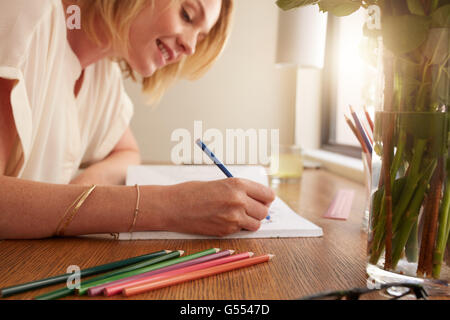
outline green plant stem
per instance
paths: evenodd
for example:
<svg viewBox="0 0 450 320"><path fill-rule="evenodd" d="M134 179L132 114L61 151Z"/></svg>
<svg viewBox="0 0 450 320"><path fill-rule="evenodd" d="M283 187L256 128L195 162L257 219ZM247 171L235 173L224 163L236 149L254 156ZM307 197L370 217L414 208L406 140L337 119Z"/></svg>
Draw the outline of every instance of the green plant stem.
<svg viewBox="0 0 450 320"><path fill-rule="evenodd" d="M393 231L397 230L402 217L404 213L407 208L409 203L420 180L420 176L419 172L421 165L423 154L425 150L427 140L423 139L417 139L415 143L413 148L414 152L412 162L411 160L410 168L406 184L401 196L398 205L394 208L394 212Z"/></svg>
<svg viewBox="0 0 450 320"><path fill-rule="evenodd" d="M437 8L439 4L439 0L432 0L431 2L430 13L433 13Z"/></svg>
<svg viewBox="0 0 450 320"><path fill-rule="evenodd" d="M382 171L380 175L385 182L383 196L381 203L381 211L380 215L381 219L379 219L376 228L376 233L378 234L385 235L386 256L385 265L385 269L389 269L391 264L392 234L392 195L391 188L392 190L390 171L391 173L390 163L391 163L393 148L391 141L394 131L394 119L388 119L390 120L387 124L388 129L383 131L382 142L383 140L383 146L382 163L387 165L382 166ZM380 247L379 239L384 238L380 236L375 238L375 248ZM384 221L384 224L379 222Z"/></svg>
<svg viewBox="0 0 450 320"><path fill-rule="evenodd" d="M415 192L412 200L402 220L402 223L395 237L395 241L393 247L392 267L395 269L410 235L412 228L417 221L420 209L422 205L425 195L428 184L435 170L437 163L435 159L428 167L425 172L418 187Z"/></svg>
<svg viewBox="0 0 450 320"><path fill-rule="evenodd" d="M436 237L438 229L439 211L440 202L442 193L443 186L444 172L444 162L442 156L438 162L438 166L434 176L432 180L431 185L430 191L433 201L432 211L431 212L430 229L428 241L429 242L428 249L426 253L425 266L425 270L428 277L432 277L433 261L433 254L435 247Z"/></svg>
<svg viewBox="0 0 450 320"><path fill-rule="evenodd" d="M432 204L433 203L431 194L429 195L426 200L424 204L422 224L422 233L420 247L419 257L417 269L417 276L423 277L425 273L425 261L429 243L428 241L429 235L431 218L430 215Z"/></svg>
<svg viewBox="0 0 450 320"><path fill-rule="evenodd" d="M405 185L402 189L401 194L398 199L399 199L394 209L392 229L394 234L399 227L400 221L412 198L415 193L417 186L423 175L419 173L421 165L423 154L424 153L427 140L423 139L417 139L414 145L414 151L413 158L410 165L406 179ZM373 240L372 253L369 261L373 264L377 263L384 247L383 243L386 235L384 228L387 218L384 203L384 198L383 196L380 214L378 216L378 220L376 224L375 233ZM395 186L393 188L395 191Z"/></svg>
<svg viewBox="0 0 450 320"><path fill-rule="evenodd" d="M448 216L450 207L450 177L447 176L444 196L442 204L441 209L439 220L439 227L436 245L433 255L433 267L432 276L435 278L439 278L441 270L441 266L443 261L445 249L447 242L449 231L450 224L450 220Z"/></svg>
<svg viewBox="0 0 450 320"><path fill-rule="evenodd" d="M405 247L405 254L408 262L409 262L413 263L418 261L418 253L419 249L418 244L418 219L416 219L416 221L413 226L406 244Z"/></svg>
<svg viewBox="0 0 450 320"><path fill-rule="evenodd" d="M417 95L417 97L415 109L417 111L423 111L425 106L426 101L427 101L425 93L426 93L426 85L427 85L431 84L425 80L427 80L428 72L428 70L431 65L431 59L424 61L424 66L422 74L422 78L420 86Z"/></svg>
<svg viewBox="0 0 450 320"><path fill-rule="evenodd" d="M439 83L441 80L442 73L445 71L445 66L450 58L450 53L444 60L444 62L439 67L438 74L433 84L431 93L431 97L433 97L437 95L436 91L437 91L439 84Z"/></svg>
<svg viewBox="0 0 450 320"><path fill-rule="evenodd" d="M406 142L406 134L402 129L399 135L399 140L397 145L397 149L395 154L391 169L391 188L393 188L394 183L397 173L402 162L403 155L404 149Z"/></svg>
<svg viewBox="0 0 450 320"><path fill-rule="evenodd" d="M388 166L386 166L383 175L386 182L385 187L385 193L384 193L386 212L385 235L385 264L384 269L387 270L391 269L392 263L392 250L393 228L392 229L393 213L392 197L391 168ZM390 122L387 130L383 131L383 162L390 163L392 158L393 148L392 144L391 139L394 133L394 122Z"/></svg>
<svg viewBox="0 0 450 320"><path fill-rule="evenodd" d="M384 228L386 216L385 212L384 199L384 186L376 192L379 194L375 194L373 209L372 225L374 226L373 231L374 236L371 242L370 261L373 265L377 263L382 252L384 248L384 241L385 237ZM402 178L395 180L392 190L392 195L393 203L397 203L402 193L402 191L406 183L407 177L402 177Z"/></svg>
<svg viewBox="0 0 450 320"><path fill-rule="evenodd" d="M429 14L430 2L429 0L421 0L425 14L426 15L428 15Z"/></svg>
<svg viewBox="0 0 450 320"><path fill-rule="evenodd" d="M376 221L378 221L380 212L381 212L382 199L384 191L384 188L380 189L379 189L373 194L372 203L371 213L370 220L370 224L372 231L375 230L376 225L375 224ZM369 239L369 253L372 251L373 245L373 237ZM372 234L374 233L373 231Z"/></svg>

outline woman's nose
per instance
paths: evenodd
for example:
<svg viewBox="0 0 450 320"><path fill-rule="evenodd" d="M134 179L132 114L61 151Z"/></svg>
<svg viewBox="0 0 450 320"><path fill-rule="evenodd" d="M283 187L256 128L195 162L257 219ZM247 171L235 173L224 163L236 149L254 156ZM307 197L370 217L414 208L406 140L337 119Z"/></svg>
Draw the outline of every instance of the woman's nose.
<svg viewBox="0 0 450 320"><path fill-rule="evenodd" d="M185 36L179 39L179 44L182 49L182 51L185 55L189 56L194 54L195 52L197 41L197 36L196 34L193 34L189 35L183 35Z"/></svg>

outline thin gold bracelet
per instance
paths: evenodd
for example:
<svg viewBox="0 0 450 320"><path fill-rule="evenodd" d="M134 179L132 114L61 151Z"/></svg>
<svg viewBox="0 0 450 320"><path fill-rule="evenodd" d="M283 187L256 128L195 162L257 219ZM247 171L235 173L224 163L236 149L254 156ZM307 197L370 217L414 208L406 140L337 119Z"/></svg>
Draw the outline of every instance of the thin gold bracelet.
<svg viewBox="0 0 450 320"><path fill-rule="evenodd" d="M128 232L133 232L133 230L136 224L137 219L139 212L140 194L139 184L138 186L137 183L135 186L137 191L137 195L136 206L134 212L134 216L132 224L130 227Z"/></svg>
<svg viewBox="0 0 450 320"><path fill-rule="evenodd" d="M93 185L89 190L85 191L68 207L58 225L58 227L56 233L57 236L64 236L65 231L68 226L72 221L76 214L79 210L85 201L94 190L96 187L96 185ZM72 212L69 215L68 220L63 224L65 218L69 211L73 206Z"/></svg>

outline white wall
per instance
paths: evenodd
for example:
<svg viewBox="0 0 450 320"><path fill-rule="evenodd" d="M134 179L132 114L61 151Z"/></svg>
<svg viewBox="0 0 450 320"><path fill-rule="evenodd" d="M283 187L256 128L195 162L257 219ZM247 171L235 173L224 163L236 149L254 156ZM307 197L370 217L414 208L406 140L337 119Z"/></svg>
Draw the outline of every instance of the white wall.
<svg viewBox="0 0 450 320"><path fill-rule="evenodd" d="M180 82L170 90L156 109L145 105L140 94L140 86L129 81L125 85L135 105L135 115L132 121L132 128L140 146L144 162L170 162L171 149L178 143L170 141L172 132L178 128L187 128L193 136L194 120L203 120L203 130L216 127L225 135L225 129L280 129L280 144L294 144L296 70L292 68L282 69L275 67L275 61L278 14L278 9L275 4L275 0L236 0L233 33L221 58L205 77L195 82Z"/></svg>
<svg viewBox="0 0 450 320"><path fill-rule="evenodd" d="M322 70L309 68L299 68L297 75L297 87L296 115L295 136L295 144L299 145L304 149L320 149L321 145L321 134L322 85L322 80L323 74Z"/></svg>

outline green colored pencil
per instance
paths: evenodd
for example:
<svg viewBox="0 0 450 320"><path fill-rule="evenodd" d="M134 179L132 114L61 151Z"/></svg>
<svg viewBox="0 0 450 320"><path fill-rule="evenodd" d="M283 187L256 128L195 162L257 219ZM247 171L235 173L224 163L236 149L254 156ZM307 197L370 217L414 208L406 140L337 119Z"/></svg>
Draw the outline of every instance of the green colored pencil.
<svg viewBox="0 0 450 320"><path fill-rule="evenodd" d="M60 283L66 282L69 277L73 275L72 273L67 273L47 278L13 286L1 289L0 292L0 297L7 297L24 292L49 286ZM82 277L86 277L129 265L153 258L164 255L172 251L162 250L160 251L119 261L117 261L94 267L83 270L81 270L80 275Z"/></svg>
<svg viewBox="0 0 450 320"><path fill-rule="evenodd" d="M149 266L137 269L132 270L93 282L81 284L80 289L76 290L79 295L84 295L92 287L104 284L121 279L151 271L155 270L176 264L202 257L208 255L216 253L221 249L212 248L207 250L201 251L193 254L162 262Z"/></svg>
<svg viewBox="0 0 450 320"><path fill-rule="evenodd" d="M117 269L107 273L82 282L81 281L81 285L85 284L85 285L98 280L103 279L119 274L132 270L138 269L147 266L178 257L182 254L182 251L175 251L166 254L149 259L130 265ZM75 293L75 289L71 289L64 287L36 297L33 299L40 300L49 300L61 298L69 295Z"/></svg>

